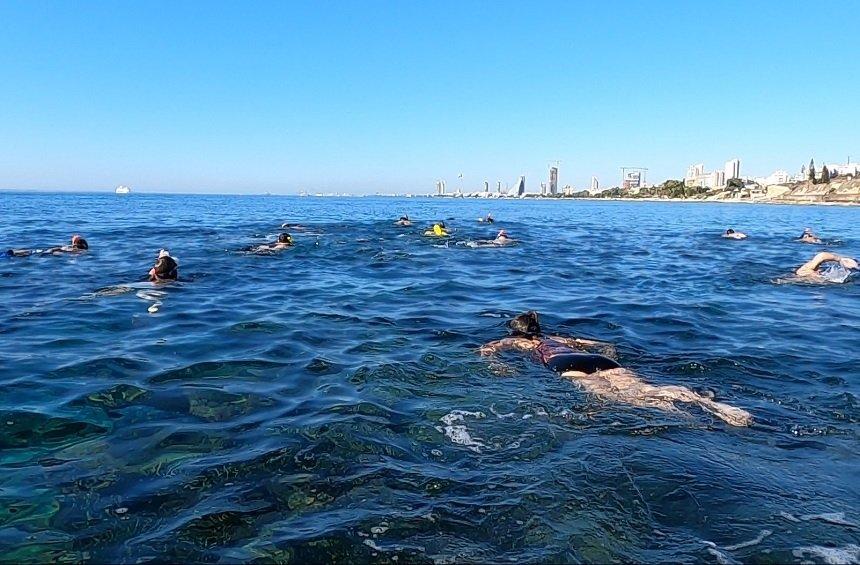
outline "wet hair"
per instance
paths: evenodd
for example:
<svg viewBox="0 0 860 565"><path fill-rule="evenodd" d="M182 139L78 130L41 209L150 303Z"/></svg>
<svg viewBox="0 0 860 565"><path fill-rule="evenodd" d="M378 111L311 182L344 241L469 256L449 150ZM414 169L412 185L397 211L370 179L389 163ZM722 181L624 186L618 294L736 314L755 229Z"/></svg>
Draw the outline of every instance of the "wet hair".
<svg viewBox="0 0 860 565"><path fill-rule="evenodd" d="M733 234L736 232L732 229L730 228L726 230L725 234L728 235Z"/></svg>
<svg viewBox="0 0 860 565"><path fill-rule="evenodd" d="M515 317L509 321L507 325L510 330L512 335L516 336L531 337L537 337L541 335L541 330L538 317L538 313L534 311L529 311Z"/></svg>
<svg viewBox="0 0 860 565"><path fill-rule="evenodd" d="M408 216L404 215L399 218L399 220L403 221L407 221L409 220Z"/></svg>
<svg viewBox="0 0 860 565"><path fill-rule="evenodd" d="M160 279L175 280L178 274L178 264L173 258L168 255L159 257L154 267L156 276Z"/></svg>
<svg viewBox="0 0 860 565"><path fill-rule="evenodd" d="M292 243L292 239L290 234L288 233L280 233L278 237L278 243Z"/></svg>
<svg viewBox="0 0 860 565"><path fill-rule="evenodd" d="M446 228L446 226L444 222L443 221L439 221L438 224L442 229Z"/></svg>
<svg viewBox="0 0 860 565"><path fill-rule="evenodd" d="M72 246L76 249L85 250L89 249L87 241L84 238L79 236L75 236L72 240Z"/></svg>

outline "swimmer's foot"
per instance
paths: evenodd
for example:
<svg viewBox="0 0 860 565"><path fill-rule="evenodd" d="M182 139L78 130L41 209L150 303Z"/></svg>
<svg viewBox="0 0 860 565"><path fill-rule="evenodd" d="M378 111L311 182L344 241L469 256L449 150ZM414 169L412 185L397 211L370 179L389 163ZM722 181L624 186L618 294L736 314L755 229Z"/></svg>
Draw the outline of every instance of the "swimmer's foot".
<svg viewBox="0 0 860 565"><path fill-rule="evenodd" d="M700 403L701 407L731 425L741 427L746 427L752 425L753 421L752 415L748 412L742 409L718 402L708 400L704 400Z"/></svg>

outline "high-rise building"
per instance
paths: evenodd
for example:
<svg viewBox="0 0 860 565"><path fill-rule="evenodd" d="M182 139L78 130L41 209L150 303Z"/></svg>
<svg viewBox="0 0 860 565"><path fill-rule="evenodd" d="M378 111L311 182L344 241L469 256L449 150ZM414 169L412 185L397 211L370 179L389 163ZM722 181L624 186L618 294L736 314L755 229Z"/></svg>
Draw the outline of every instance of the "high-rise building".
<svg viewBox="0 0 860 565"><path fill-rule="evenodd" d="M725 163L725 167L724 171L725 177L725 181L732 179L736 179L740 178L740 159L733 159Z"/></svg>
<svg viewBox="0 0 860 565"><path fill-rule="evenodd" d="M592 175L591 179L590 192L597 192L599 189L599 182L597 177Z"/></svg>
<svg viewBox="0 0 860 565"><path fill-rule="evenodd" d="M549 174L549 195L556 195L558 192L558 168L554 166L550 167Z"/></svg>
<svg viewBox="0 0 860 565"><path fill-rule="evenodd" d="M501 194L502 190L502 184L501 180L498 180L497 183L497 193L500 194Z"/></svg>
<svg viewBox="0 0 860 565"><path fill-rule="evenodd" d="M519 177L517 184L512 191L514 195L519 196L523 196L525 193L525 175Z"/></svg>
<svg viewBox="0 0 860 565"><path fill-rule="evenodd" d="M488 181L484 181L484 193L489 193L489 183Z"/></svg>

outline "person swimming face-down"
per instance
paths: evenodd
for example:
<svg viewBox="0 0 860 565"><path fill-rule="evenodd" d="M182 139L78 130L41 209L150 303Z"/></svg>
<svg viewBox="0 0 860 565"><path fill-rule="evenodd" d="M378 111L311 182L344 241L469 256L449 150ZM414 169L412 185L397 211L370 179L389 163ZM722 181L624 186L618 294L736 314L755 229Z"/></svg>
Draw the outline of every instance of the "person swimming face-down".
<svg viewBox="0 0 860 565"><path fill-rule="evenodd" d="M159 253L158 258L153 268L149 272L149 280L152 282L168 282L177 280L178 276L178 263L175 258L171 257L167 250L163 249Z"/></svg>
<svg viewBox="0 0 860 565"><path fill-rule="evenodd" d="M818 244L822 244L822 240L812 232L811 228L805 228L802 234L797 240L803 243Z"/></svg>
<svg viewBox="0 0 860 565"><path fill-rule="evenodd" d="M673 402L696 404L706 411L734 426L749 426L752 422L752 416L744 410L714 401L683 386L658 386L645 383L633 372L624 368L612 357L616 356L614 349L610 344L589 340L556 336L544 337L537 312L529 311L516 317L509 322L510 337L488 343L479 349L480 354L486 356L507 350L513 350L530 353L549 369L565 377L573 379L589 392L603 398L645 407L652 407L673 412L678 411Z"/></svg>
<svg viewBox="0 0 860 565"><path fill-rule="evenodd" d="M78 253L89 249L88 242L78 234L74 234L71 238L70 245L58 246L45 249L10 249L5 253L10 256L22 257L37 254L47 255L48 254L71 253Z"/></svg>
<svg viewBox="0 0 860 565"><path fill-rule="evenodd" d="M738 240L742 239L746 239L747 235L741 232L735 231L734 229L728 228L721 237Z"/></svg>

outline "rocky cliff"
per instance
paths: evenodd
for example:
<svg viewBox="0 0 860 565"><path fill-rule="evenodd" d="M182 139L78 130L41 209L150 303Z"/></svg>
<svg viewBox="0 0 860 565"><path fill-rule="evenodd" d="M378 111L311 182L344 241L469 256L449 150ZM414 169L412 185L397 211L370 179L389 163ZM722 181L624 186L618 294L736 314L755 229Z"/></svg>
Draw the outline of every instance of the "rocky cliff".
<svg viewBox="0 0 860 565"><path fill-rule="evenodd" d="M766 187L766 193L756 200L764 200L776 202L809 203L851 203L860 204L860 177L852 179L848 178L837 178L826 184L813 184L807 181L782 185L773 185Z"/></svg>

